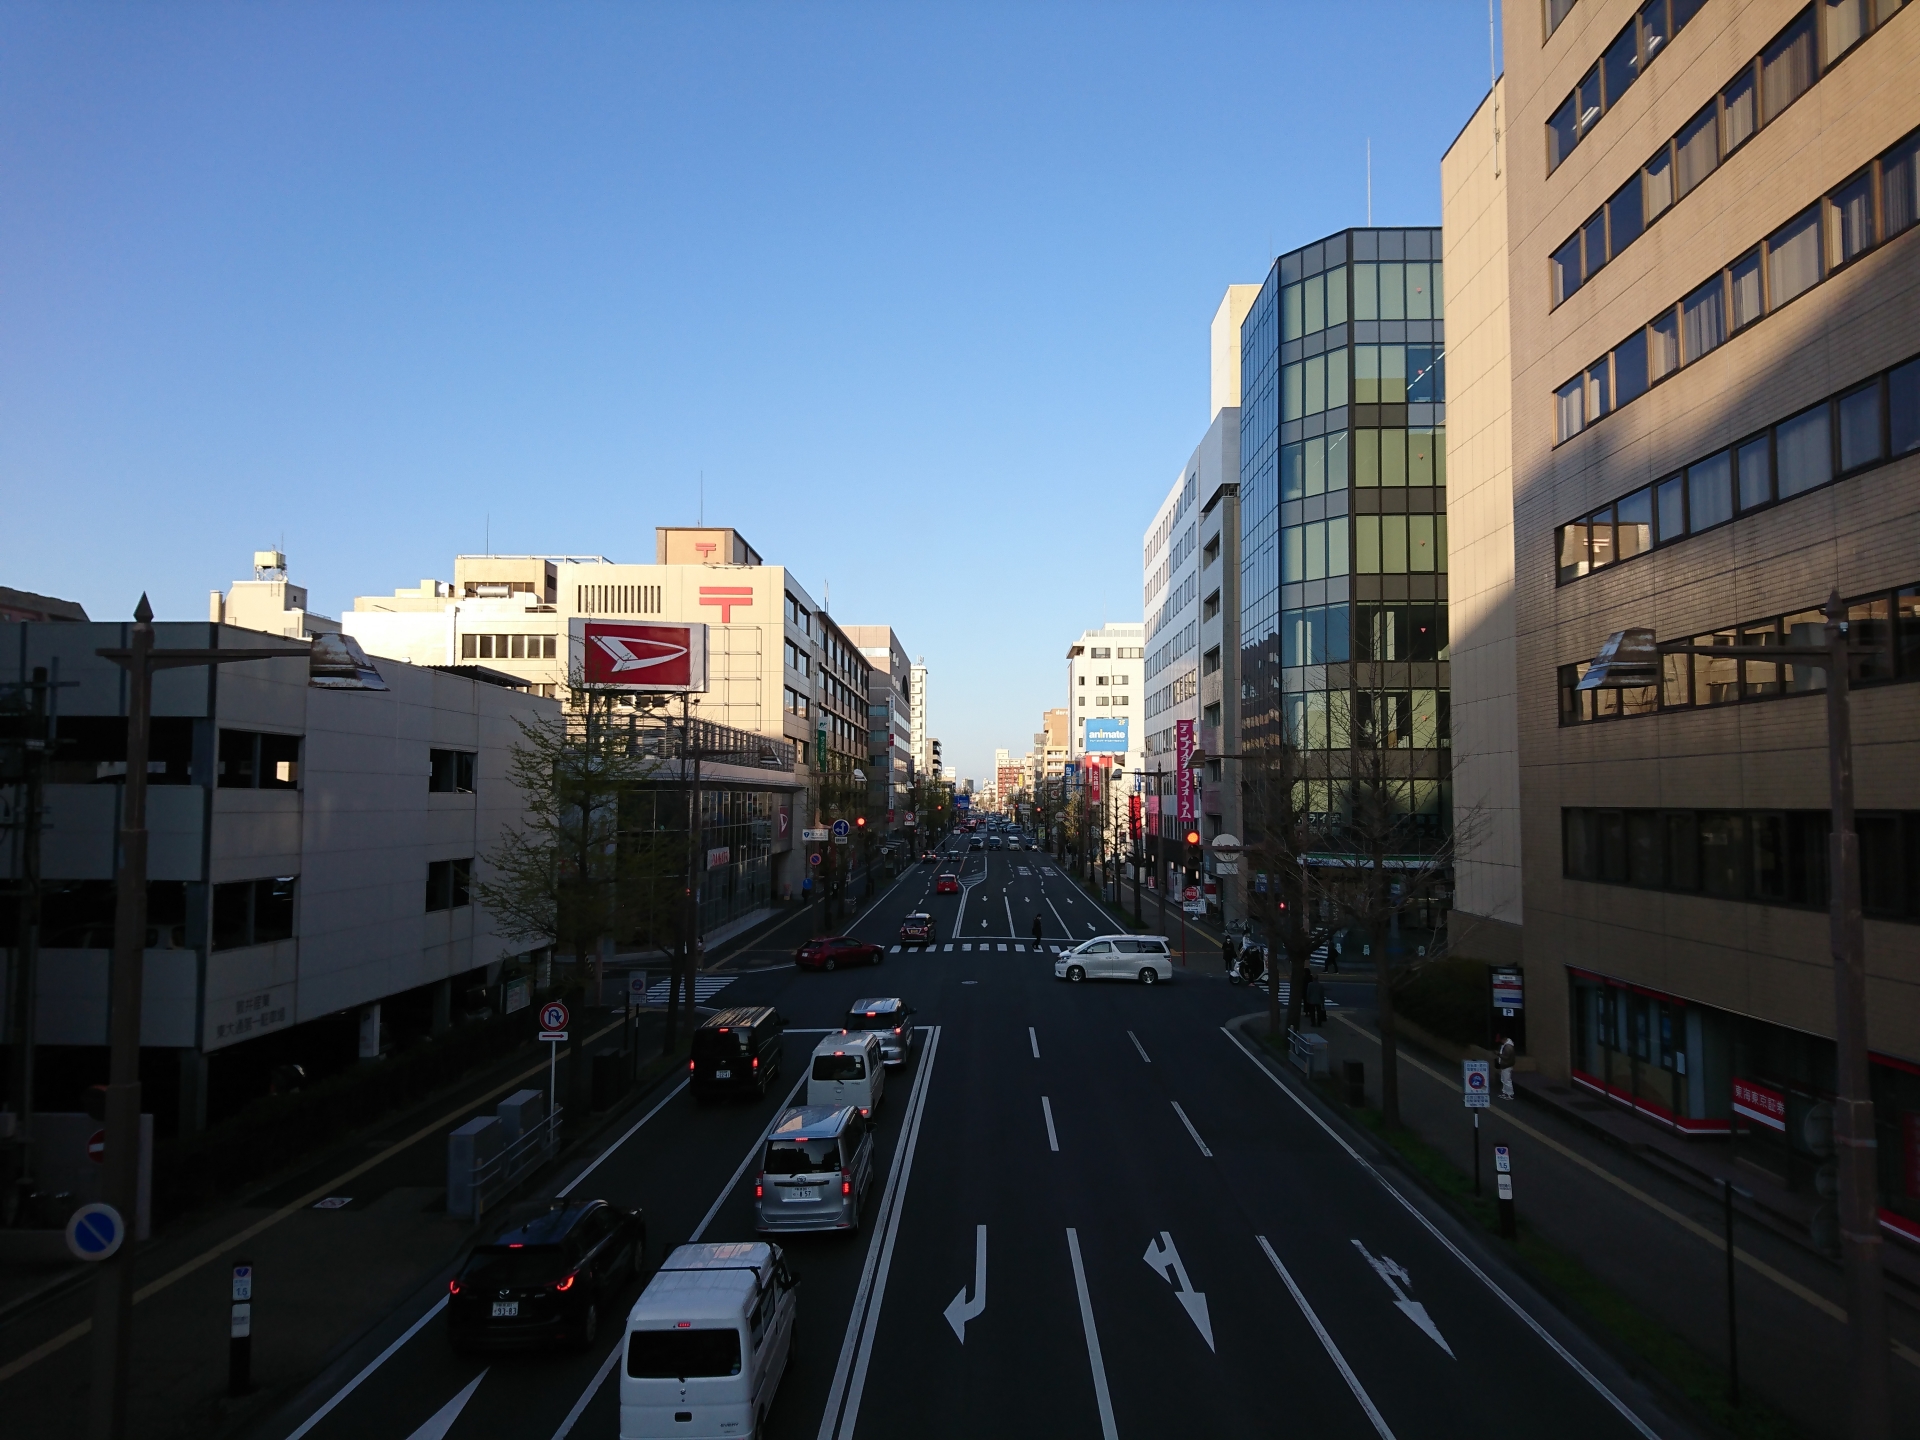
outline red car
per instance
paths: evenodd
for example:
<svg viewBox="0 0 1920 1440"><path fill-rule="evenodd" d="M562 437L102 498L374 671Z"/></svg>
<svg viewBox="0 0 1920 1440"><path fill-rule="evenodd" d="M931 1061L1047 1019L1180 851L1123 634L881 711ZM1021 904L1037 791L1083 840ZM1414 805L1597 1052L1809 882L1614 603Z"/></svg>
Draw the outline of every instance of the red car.
<svg viewBox="0 0 1920 1440"><path fill-rule="evenodd" d="M915 912L906 916L900 930L900 939L902 943L930 943L934 937L934 920L930 914L923 912Z"/></svg>
<svg viewBox="0 0 1920 1440"><path fill-rule="evenodd" d="M936 882L936 894L959 894L961 888L958 877L953 874L940 874Z"/></svg>
<svg viewBox="0 0 1920 1440"><path fill-rule="evenodd" d="M812 968L831 971L845 965L882 963L883 951L880 946L842 936L815 938L803 943L796 951L796 963L799 968Z"/></svg>

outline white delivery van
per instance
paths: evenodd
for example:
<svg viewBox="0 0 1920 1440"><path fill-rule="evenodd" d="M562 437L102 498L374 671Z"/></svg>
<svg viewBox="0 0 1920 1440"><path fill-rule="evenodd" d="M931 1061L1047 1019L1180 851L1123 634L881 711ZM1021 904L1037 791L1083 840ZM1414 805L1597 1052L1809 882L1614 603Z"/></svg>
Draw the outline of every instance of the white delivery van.
<svg viewBox="0 0 1920 1440"><path fill-rule="evenodd" d="M877 1031L844 1031L828 1035L814 1048L808 1074L807 1105L837 1109L849 1105L857 1108L863 1118L872 1118L882 1101L885 1081L884 1045Z"/></svg>
<svg viewBox="0 0 1920 1440"><path fill-rule="evenodd" d="M764 1242L683 1244L671 1253L628 1314L620 1386L620 1440L743 1440L760 1436L780 1379L791 1358L797 1294L780 1248Z"/></svg>

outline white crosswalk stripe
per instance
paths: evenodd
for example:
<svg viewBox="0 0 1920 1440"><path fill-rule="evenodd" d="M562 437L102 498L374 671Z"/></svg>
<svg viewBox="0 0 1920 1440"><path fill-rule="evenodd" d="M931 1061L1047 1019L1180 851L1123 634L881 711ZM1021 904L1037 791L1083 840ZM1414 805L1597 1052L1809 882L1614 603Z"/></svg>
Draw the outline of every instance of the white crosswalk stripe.
<svg viewBox="0 0 1920 1440"><path fill-rule="evenodd" d="M1015 953L1025 953L1026 948L1024 944L1015 944L1014 949Z"/></svg>
<svg viewBox="0 0 1920 1440"><path fill-rule="evenodd" d="M890 947L889 953L900 954L903 946L896 944Z"/></svg>
<svg viewBox="0 0 1920 1440"><path fill-rule="evenodd" d="M996 947L998 952L1004 953L1008 950L1008 946L1005 944L1000 944Z"/></svg>
<svg viewBox="0 0 1920 1440"><path fill-rule="evenodd" d="M696 976L694 980L694 996L696 1003L705 1001L733 982L734 976ZM646 1002L650 1005L665 1004L668 996L668 980L663 978L650 986L646 993Z"/></svg>
<svg viewBox="0 0 1920 1440"><path fill-rule="evenodd" d="M942 947L944 953L951 953L954 949L954 944L948 943Z"/></svg>

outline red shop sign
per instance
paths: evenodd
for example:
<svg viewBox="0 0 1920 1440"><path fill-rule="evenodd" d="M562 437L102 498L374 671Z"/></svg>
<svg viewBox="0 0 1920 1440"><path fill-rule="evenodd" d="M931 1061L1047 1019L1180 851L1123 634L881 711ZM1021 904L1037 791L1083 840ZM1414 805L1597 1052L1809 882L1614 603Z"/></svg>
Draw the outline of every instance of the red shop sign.
<svg viewBox="0 0 1920 1440"><path fill-rule="evenodd" d="M1732 1081L1732 1108L1735 1113L1755 1121L1771 1129L1782 1132L1786 1130L1786 1101L1783 1093L1753 1081L1735 1077Z"/></svg>

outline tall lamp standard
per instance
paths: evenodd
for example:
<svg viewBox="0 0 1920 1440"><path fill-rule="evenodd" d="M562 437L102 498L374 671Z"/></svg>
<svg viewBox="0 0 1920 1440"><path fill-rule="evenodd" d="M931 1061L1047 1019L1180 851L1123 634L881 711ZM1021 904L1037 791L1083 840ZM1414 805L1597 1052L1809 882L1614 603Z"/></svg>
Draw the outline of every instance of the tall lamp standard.
<svg viewBox="0 0 1920 1440"><path fill-rule="evenodd" d="M110 1072L105 1094L104 1196L120 1215L123 1228L131 1232L137 1218L141 1089L139 1070L148 870L148 834L145 820L153 673L160 669L310 655L308 648L210 649L156 649L152 607L144 593L136 608L129 646L96 651L128 671L127 764L122 806L113 949L110 962ZM92 1440L118 1440L126 1433L135 1247L124 1240L111 1258L101 1261L95 1299L89 1429Z"/></svg>
<svg viewBox="0 0 1920 1440"><path fill-rule="evenodd" d="M1836 589L1825 605L1824 646L1698 646L1682 642L1656 643L1653 629L1629 629L1611 634L1576 688L1587 691L1662 684L1662 656L1695 654L1768 662L1799 661L1826 673L1828 763L1831 805L1829 931L1833 972L1836 1042L1835 1144L1838 1152L1839 1226L1851 1341L1852 1407L1850 1434L1858 1440L1883 1440L1890 1432L1888 1341L1882 1274L1882 1242L1877 1212L1876 1137L1870 1086L1859 848L1854 822L1854 788L1849 705L1849 648L1844 605Z"/></svg>

